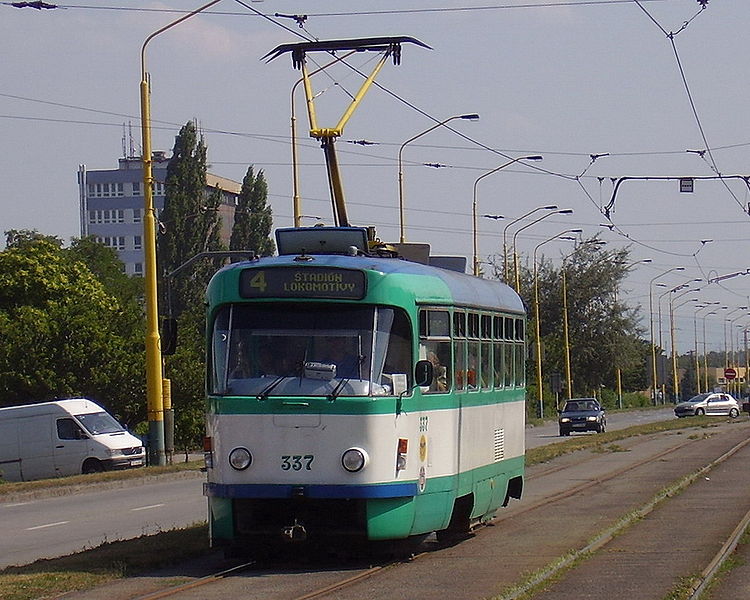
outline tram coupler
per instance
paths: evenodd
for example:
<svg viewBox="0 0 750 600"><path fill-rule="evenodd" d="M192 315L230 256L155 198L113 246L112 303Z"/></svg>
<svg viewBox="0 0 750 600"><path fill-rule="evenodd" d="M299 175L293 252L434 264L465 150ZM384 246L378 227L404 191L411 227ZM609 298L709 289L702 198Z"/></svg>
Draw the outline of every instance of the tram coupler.
<svg viewBox="0 0 750 600"><path fill-rule="evenodd" d="M295 518L294 524L282 528L282 535L286 541L295 543L304 542L307 538L307 532L305 526L296 519Z"/></svg>

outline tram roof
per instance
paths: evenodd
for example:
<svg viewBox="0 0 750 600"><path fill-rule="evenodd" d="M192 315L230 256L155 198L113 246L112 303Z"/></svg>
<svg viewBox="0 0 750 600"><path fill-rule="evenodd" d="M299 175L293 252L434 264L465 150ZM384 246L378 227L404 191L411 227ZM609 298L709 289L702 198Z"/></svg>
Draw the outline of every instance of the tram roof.
<svg viewBox="0 0 750 600"><path fill-rule="evenodd" d="M295 256L286 255L282 256L267 257L251 262L240 262L229 265L224 269L236 269L283 266L290 267L319 266L376 271L385 274L412 275L437 278L446 286L455 304L482 308L498 308L517 313L525 313L525 308L521 299L511 287L497 280L489 280L442 268L396 258L367 256L317 255L311 256L309 262L300 263L294 260ZM413 290L417 301L428 299L420 297L420 287L416 280Z"/></svg>

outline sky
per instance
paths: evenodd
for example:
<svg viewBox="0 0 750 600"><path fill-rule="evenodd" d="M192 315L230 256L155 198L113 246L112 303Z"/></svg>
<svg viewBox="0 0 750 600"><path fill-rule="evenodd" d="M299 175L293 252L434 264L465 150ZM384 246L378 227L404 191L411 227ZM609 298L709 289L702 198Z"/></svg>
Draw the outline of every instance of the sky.
<svg viewBox="0 0 750 600"><path fill-rule="evenodd" d="M501 256L503 240L515 239L520 253L559 262L573 245L555 238L569 229L582 229L581 240L599 236L609 249L629 248L631 266L620 297L642 311L644 335L650 338L649 305L662 306L663 345L667 346L668 300L673 298L678 351L693 349L696 335L702 352L704 323L708 350L740 347L739 330L750 323L750 306L748 189L750 130L747 24L750 20L750 1L680 0L381 0L377 2L225 0L152 39L145 59L152 86L153 149L170 151L180 126L194 118L203 131L212 173L241 181L249 165L265 173L276 227L292 226L291 91L300 75L287 54L269 62L262 57L278 45L303 41L380 36L412 36L431 47L403 44L401 65L387 63L337 142L349 217L354 225L374 225L383 241L399 240L398 154L402 149L404 228L406 241L431 243L433 254L472 256L472 205L477 198L479 260ZM0 230L31 229L68 241L79 234L77 171L82 163L88 169L114 169L123 153L140 153L140 48L149 35L201 5L187 0L107 0L97 3L69 0L52 9L17 8L0 0L0 150L3 186L0 196ZM309 136L303 95L296 95L303 223L333 223L322 150ZM313 78L320 127L334 127L362 80L354 70L341 64ZM546 211L520 217L546 204L575 211L569 215L554 214L518 232ZM369 73L378 54L366 51L345 61ZM454 119L402 147L403 143L452 116L479 113L479 121ZM542 162L517 162L482 178L507 161L527 155L542 155ZM679 177L694 177L694 192L680 192ZM309 55L311 71L327 59L322 53Z"/></svg>

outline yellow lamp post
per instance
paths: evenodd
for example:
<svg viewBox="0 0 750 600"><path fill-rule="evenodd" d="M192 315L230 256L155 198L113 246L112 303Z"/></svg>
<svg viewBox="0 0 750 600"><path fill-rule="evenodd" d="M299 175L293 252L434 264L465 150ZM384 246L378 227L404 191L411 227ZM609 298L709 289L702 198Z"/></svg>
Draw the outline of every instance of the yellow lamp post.
<svg viewBox="0 0 750 600"><path fill-rule="evenodd" d="M709 392L708 366L707 357L706 327L706 317L713 315L718 315L718 311L712 311L703 316L702 321L703 344L704 358L704 386L703 388L705 392Z"/></svg>
<svg viewBox="0 0 750 600"><path fill-rule="evenodd" d="M670 328L672 352L672 368L674 392L674 399L675 403L679 402L679 395L680 391L679 386L679 382L677 366L677 354L675 338L674 311L678 308L690 302L697 302L698 298L691 298L675 306L674 304L674 300L687 293L698 291L694 289L688 289L678 296L670 296L669 300L670 316Z"/></svg>
<svg viewBox="0 0 750 600"><path fill-rule="evenodd" d="M622 371L620 365L616 363L615 367L616 379L617 392L618 400L618 406L621 410L623 407L622 380ZM652 259L647 258L636 261L626 266L626 269L629 270L633 267L639 264L647 264L652 262ZM617 302L617 290L615 290L615 302Z"/></svg>
<svg viewBox="0 0 750 600"><path fill-rule="evenodd" d="M518 260L516 241L519 233L554 214L572 214L574 209L559 209L547 213L520 228L513 234L512 239L513 265L514 271L515 289L518 294L520 290L520 274Z"/></svg>
<svg viewBox="0 0 750 600"><path fill-rule="evenodd" d="M147 324L145 353L146 359L146 377L147 407L149 426L149 457L152 465L166 465L164 426L163 372L158 321L158 298L156 264L156 218L152 188L154 184L150 115L150 83L146 67L146 47L153 38L216 4L222 0L213 0L150 34L143 43L141 50L141 73L140 90L144 203L144 271L146 320Z"/></svg>
<svg viewBox="0 0 750 600"><path fill-rule="evenodd" d="M657 391L658 387L657 376L656 347L654 332L654 319L653 296L653 292L654 282L664 276L672 272L679 271L684 271L685 267L673 267L651 279L649 286L650 329L651 337L652 363L652 374L653 402L655 406L657 403ZM660 349L661 347L661 323L659 319L660 329L659 333L660 337Z"/></svg>
<svg viewBox="0 0 750 600"><path fill-rule="evenodd" d="M477 223L477 187L479 182L483 179L517 162L526 160L531 161L539 161L544 159L539 155L530 155L512 159L491 170L486 172L478 177L474 182L473 187L472 218L473 246L473 272L475 276L479 276L478 242Z"/></svg>
<svg viewBox="0 0 750 600"><path fill-rule="evenodd" d="M534 248L532 257L534 296L535 320L535 347L537 388L539 407L539 417L543 419L543 391L541 343L540 326L540 314L538 284L538 276L536 256L538 249L545 244L556 239L568 240L575 241L575 238L566 236L566 234L573 233L581 233L582 229L570 229L559 233L541 242Z"/></svg>
<svg viewBox="0 0 750 600"><path fill-rule="evenodd" d="M407 140L400 146L398 156L398 174L399 196L399 210L400 232L400 243L406 243L405 233L404 200L403 167L402 157L404 149L408 144L455 119L472 120L478 120L480 115L473 113L471 114L455 115L443 120Z"/></svg>
<svg viewBox="0 0 750 600"><path fill-rule="evenodd" d="M561 272L563 307L563 327L565 355L565 362L567 389L567 399L573 398L572 387L572 374L570 354L569 328L568 317L568 301L567 284L566 261L575 251L566 255L562 258ZM590 244L600 246L605 245L607 241L601 240L587 240L580 245L586 245Z"/></svg>
<svg viewBox="0 0 750 600"><path fill-rule="evenodd" d="M721 303L717 301L712 302L708 302L697 307L693 314L694 334L695 364L696 371L697 393L708 392L707 385L704 388L701 372L699 353L698 320L698 316L701 311L714 307ZM705 363L705 316L704 318L704 365ZM716 313L707 313L711 315Z"/></svg>

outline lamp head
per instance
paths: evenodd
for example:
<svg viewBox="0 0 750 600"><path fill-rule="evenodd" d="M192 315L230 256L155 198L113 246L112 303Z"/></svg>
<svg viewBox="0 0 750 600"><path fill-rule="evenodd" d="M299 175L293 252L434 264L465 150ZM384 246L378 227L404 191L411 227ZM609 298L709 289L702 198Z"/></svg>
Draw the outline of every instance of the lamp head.
<svg viewBox="0 0 750 600"><path fill-rule="evenodd" d="M468 114L460 115L459 118L465 120L479 120L479 115L475 113L470 113L472 114Z"/></svg>
<svg viewBox="0 0 750 600"><path fill-rule="evenodd" d="M571 214L574 212L573 209L562 209L555 211L559 214Z"/></svg>

